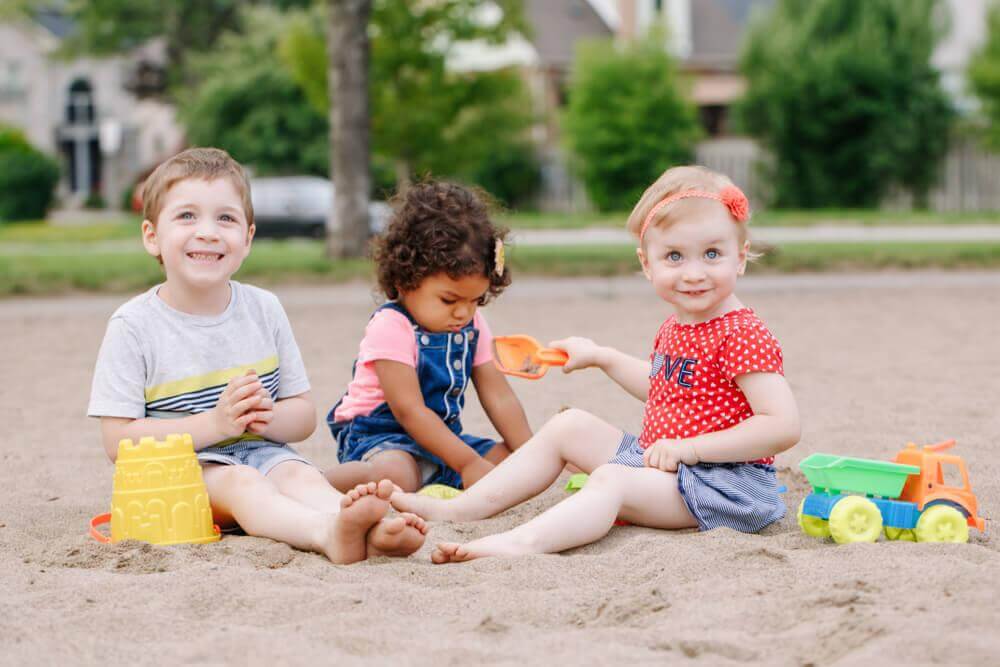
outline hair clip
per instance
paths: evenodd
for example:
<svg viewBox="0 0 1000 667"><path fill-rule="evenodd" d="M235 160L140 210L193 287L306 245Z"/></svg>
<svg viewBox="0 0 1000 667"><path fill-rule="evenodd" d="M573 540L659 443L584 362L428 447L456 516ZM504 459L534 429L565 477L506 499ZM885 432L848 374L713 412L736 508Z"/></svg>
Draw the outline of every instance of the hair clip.
<svg viewBox="0 0 1000 667"><path fill-rule="evenodd" d="M495 242L494 255L494 270L497 276L502 276L504 272L505 262L505 252L503 240L501 238L497 238Z"/></svg>

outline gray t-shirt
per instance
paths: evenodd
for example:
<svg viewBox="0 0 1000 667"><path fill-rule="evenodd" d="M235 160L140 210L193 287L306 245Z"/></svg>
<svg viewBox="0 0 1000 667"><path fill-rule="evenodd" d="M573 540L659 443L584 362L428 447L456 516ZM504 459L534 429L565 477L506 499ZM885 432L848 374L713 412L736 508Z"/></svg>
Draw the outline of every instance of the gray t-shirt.
<svg viewBox="0 0 1000 667"><path fill-rule="evenodd" d="M225 311L215 316L192 315L175 310L158 297L159 285L125 303L111 317L98 357L87 416L135 418L178 418L206 411L214 407L229 380L253 368L275 400L301 394L310 388L301 356L286 315L277 297L265 290L231 280L231 299ZM260 439L255 435L245 434L242 439Z"/></svg>

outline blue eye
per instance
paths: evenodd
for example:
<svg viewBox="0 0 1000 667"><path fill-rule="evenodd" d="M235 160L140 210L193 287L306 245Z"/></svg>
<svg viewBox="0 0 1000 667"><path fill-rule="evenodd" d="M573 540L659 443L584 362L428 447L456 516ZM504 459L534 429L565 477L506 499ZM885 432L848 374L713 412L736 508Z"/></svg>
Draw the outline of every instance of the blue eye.
<svg viewBox="0 0 1000 667"><path fill-rule="evenodd" d="M667 256L668 261L675 262L681 261L683 257L681 253L677 251L671 251Z"/></svg>
<svg viewBox="0 0 1000 667"><path fill-rule="evenodd" d="M224 214L220 216L220 220L228 222L235 222L235 218L227 214Z"/></svg>
<svg viewBox="0 0 1000 667"><path fill-rule="evenodd" d="M184 212L179 213L178 218L184 220L190 220L194 218L194 214L188 211L184 211Z"/></svg>
<svg viewBox="0 0 1000 667"><path fill-rule="evenodd" d="M721 255L717 250L713 248L706 251L705 253L705 257L711 260L718 259Z"/></svg>

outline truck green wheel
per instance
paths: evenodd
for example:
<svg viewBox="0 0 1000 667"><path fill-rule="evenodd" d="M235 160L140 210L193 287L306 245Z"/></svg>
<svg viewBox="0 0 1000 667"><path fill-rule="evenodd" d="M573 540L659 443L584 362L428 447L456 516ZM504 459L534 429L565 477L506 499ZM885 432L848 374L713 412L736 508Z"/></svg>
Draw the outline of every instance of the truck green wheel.
<svg viewBox="0 0 1000 667"><path fill-rule="evenodd" d="M798 523L804 533L812 537L825 538L830 536L830 531L828 521L819 517L803 514L803 509L805 500L803 499L800 503L797 514Z"/></svg>
<svg viewBox="0 0 1000 667"><path fill-rule="evenodd" d="M938 542L961 543L968 542L969 534L969 528L965 516L957 509L949 505L933 505L923 512L917 522L915 530L917 542Z"/></svg>
<svg viewBox="0 0 1000 667"><path fill-rule="evenodd" d="M861 542L875 543L882 533L882 516L877 506L869 500L860 496L847 496L836 503L830 512L829 525L831 535L836 543L843 544Z"/></svg>

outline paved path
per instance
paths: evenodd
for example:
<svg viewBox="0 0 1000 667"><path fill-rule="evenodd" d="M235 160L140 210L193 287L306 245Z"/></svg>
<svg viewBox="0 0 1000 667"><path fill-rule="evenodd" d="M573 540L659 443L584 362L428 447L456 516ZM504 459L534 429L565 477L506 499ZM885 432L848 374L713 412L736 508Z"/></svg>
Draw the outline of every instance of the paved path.
<svg viewBox="0 0 1000 667"><path fill-rule="evenodd" d="M808 227L751 227L753 239L764 243L775 244L800 242L839 243L882 242L987 241L1000 242L1000 225L881 226L871 226L817 225ZM605 228L601 227L569 230L515 230L514 243L525 246L554 245L622 245L634 243L633 237L623 229Z"/></svg>

